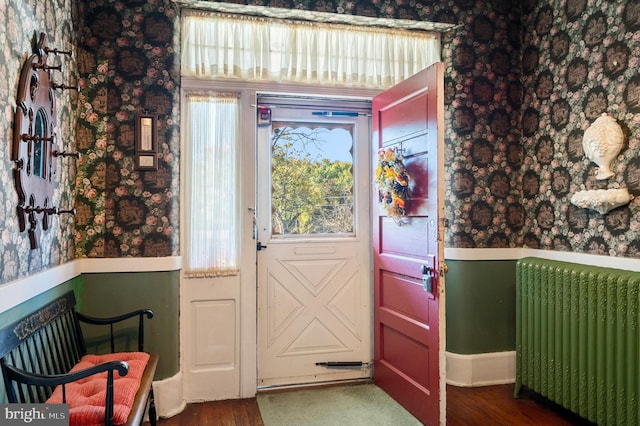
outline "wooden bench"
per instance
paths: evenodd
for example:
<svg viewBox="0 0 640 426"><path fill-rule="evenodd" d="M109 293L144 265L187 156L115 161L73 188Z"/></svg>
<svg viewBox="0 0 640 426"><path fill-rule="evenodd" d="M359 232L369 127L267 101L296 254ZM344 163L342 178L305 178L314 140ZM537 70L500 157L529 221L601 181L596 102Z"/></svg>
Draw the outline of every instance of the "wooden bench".
<svg viewBox="0 0 640 426"><path fill-rule="evenodd" d="M103 407L101 396L97 407L83 406L76 408L84 413L95 409L104 411L104 424L109 426L117 424L141 425L147 411L151 425L155 425L157 420L152 384L158 361L158 354L144 354L144 318L153 318L153 312L149 310L139 310L115 317L102 319L90 317L75 311L75 297L72 291L14 323L0 330L0 370L3 376L7 400L11 403L46 403L53 394L61 396L61 403L70 404L70 425L86 422L77 418L74 424L74 408L73 393L70 388L81 386L82 381L92 381L92 387L98 379L100 394L105 393ZM115 352L114 324L138 317L138 352L120 353L104 357L142 358L135 360L135 370L140 376L139 385L125 423L114 418L114 412L122 416L126 415L126 408L114 403L114 399L131 398L137 380L126 379L130 369L129 363L120 360L96 361L88 368L77 368L86 364L87 347L80 327L81 322L96 325L109 325L111 350ZM130 393L119 391L126 384ZM72 370L82 359L82 363Z"/></svg>

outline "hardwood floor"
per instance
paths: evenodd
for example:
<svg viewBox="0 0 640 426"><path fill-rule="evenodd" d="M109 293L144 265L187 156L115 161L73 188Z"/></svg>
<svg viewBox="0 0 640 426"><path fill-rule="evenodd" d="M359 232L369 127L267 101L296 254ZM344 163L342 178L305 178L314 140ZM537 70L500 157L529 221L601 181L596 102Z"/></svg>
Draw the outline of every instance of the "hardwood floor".
<svg viewBox="0 0 640 426"><path fill-rule="evenodd" d="M518 399L513 399L513 385L486 386L485 387L467 388L447 386L447 426L454 426L505 426L528 425L543 426L588 425L589 423L524 389ZM189 404L182 413L168 419L159 419L158 426L263 426L256 399L242 399Z"/></svg>
<svg viewBox="0 0 640 426"><path fill-rule="evenodd" d="M264 426L261 418L256 399L251 399L240 399L188 404L186 408L179 414L173 417L166 419L159 419L158 426ZM146 426L150 423L145 423Z"/></svg>
<svg viewBox="0 0 640 426"><path fill-rule="evenodd" d="M447 386L447 426L483 426L487 425L498 426L532 425L541 426L590 425L591 423L529 391L523 389L518 399L513 398L514 385L501 385L484 387L468 388Z"/></svg>

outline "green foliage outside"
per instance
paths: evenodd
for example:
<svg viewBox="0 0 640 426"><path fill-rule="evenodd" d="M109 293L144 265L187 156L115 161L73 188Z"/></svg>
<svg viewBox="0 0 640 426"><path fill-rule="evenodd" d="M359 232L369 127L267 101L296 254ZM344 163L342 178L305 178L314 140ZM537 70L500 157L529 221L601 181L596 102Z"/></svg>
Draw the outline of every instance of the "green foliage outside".
<svg viewBox="0 0 640 426"><path fill-rule="evenodd" d="M322 140L318 128L307 132L289 127L275 128L272 137L272 210L273 233L282 235L293 234L321 234L348 233L353 232L353 178L351 162L330 160L318 154L314 155L308 151L322 151L326 141Z"/></svg>

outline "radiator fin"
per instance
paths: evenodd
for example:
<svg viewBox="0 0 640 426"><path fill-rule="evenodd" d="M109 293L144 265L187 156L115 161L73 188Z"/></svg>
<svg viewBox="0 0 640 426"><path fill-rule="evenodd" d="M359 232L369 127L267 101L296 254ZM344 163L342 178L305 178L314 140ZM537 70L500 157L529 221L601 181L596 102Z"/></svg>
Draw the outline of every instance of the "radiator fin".
<svg viewBox="0 0 640 426"><path fill-rule="evenodd" d="M640 273L536 258L525 258L517 262L516 309L516 395L525 386L594 423L601 425L640 425L640 370L638 366L640 362Z"/></svg>

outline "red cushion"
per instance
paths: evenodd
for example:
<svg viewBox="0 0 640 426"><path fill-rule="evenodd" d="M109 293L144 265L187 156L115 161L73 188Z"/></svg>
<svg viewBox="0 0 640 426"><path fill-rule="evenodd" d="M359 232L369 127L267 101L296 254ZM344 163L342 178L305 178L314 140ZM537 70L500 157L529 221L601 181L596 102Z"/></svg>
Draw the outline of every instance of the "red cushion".
<svg viewBox="0 0 640 426"><path fill-rule="evenodd" d="M139 388L141 378L149 358L149 354L138 352L125 352L103 355L86 355L75 365L71 371L75 371L91 367L107 361L126 361L129 365L129 371L127 375L121 377L117 371L114 375L114 425L120 425L125 424L136 394ZM103 372L66 385L66 396L70 414L70 426L100 426L104 424L107 372ZM58 386L46 403L62 404L62 387Z"/></svg>

